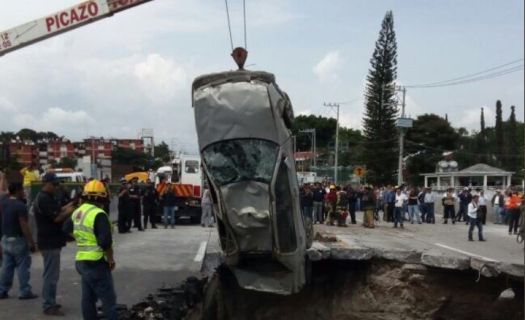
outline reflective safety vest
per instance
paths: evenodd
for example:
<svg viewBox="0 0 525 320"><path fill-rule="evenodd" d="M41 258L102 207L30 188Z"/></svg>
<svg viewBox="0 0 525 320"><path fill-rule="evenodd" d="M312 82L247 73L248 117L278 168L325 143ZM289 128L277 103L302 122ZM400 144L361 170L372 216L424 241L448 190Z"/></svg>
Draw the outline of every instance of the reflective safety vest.
<svg viewBox="0 0 525 320"><path fill-rule="evenodd" d="M82 205L74 211L72 215L73 227L73 235L76 240L78 249L77 248L76 261L98 261L104 257L104 253L103 249L99 247L94 231L95 219L100 214L104 214L109 219L106 213L101 209L91 204L85 204Z"/></svg>

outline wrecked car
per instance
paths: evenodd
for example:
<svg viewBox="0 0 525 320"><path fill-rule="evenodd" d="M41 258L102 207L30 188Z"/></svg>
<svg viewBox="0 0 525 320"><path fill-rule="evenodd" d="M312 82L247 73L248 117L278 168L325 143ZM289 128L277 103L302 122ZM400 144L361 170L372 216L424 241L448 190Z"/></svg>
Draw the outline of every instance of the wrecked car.
<svg viewBox="0 0 525 320"><path fill-rule="evenodd" d="M306 256L306 250L312 243L312 222L301 214L298 185L293 152L293 138L290 130L293 122L293 109L287 94L279 89L272 73L241 70L206 75L195 78L192 89L193 106L203 170L212 196L221 246L227 265L243 288L280 294L289 294L297 292L304 286L309 265Z"/></svg>

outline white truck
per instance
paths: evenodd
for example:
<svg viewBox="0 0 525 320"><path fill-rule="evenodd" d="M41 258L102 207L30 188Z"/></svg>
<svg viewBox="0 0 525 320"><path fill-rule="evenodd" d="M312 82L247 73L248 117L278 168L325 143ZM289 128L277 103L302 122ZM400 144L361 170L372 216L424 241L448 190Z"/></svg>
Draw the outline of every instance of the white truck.
<svg viewBox="0 0 525 320"><path fill-rule="evenodd" d="M155 182L158 192L161 193L166 185L161 183L161 179L163 178L172 183L172 187L179 201L177 206L179 210L177 210L176 215L177 220L189 219L193 222L200 221L201 211L201 199L203 182L201 168L201 158L197 155L187 155L183 154L173 160L171 166L167 166L159 167L156 172Z"/></svg>

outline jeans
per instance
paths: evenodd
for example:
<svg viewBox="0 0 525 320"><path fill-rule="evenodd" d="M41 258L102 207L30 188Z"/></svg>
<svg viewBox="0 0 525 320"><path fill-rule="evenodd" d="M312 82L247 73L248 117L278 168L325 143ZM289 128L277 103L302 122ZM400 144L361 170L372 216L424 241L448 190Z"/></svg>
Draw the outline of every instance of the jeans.
<svg viewBox="0 0 525 320"><path fill-rule="evenodd" d="M429 223L435 223L434 208L434 204L433 202L431 203L425 203L426 217L426 222Z"/></svg>
<svg viewBox="0 0 525 320"><path fill-rule="evenodd" d="M395 207L394 210L394 226L397 227L398 223L402 226L403 226L403 207Z"/></svg>
<svg viewBox="0 0 525 320"><path fill-rule="evenodd" d="M164 206L163 208L164 226L167 227L168 223L168 215L170 220L170 222L173 229L175 222L175 206Z"/></svg>
<svg viewBox="0 0 525 320"><path fill-rule="evenodd" d="M202 206L201 225L207 227L212 225L213 223L213 207L211 203L209 204L203 204Z"/></svg>
<svg viewBox="0 0 525 320"><path fill-rule="evenodd" d="M416 218L418 223L421 223L421 219L419 213L418 205L417 204L415 205L408 205L408 210L410 219L413 224L416 220L413 218Z"/></svg>
<svg viewBox="0 0 525 320"><path fill-rule="evenodd" d="M351 223L354 224L356 223L356 203L354 202L349 202L349 214L351 219Z"/></svg>
<svg viewBox="0 0 525 320"><path fill-rule="evenodd" d="M116 303L116 295L111 271L108 264L104 262L96 263L93 265L89 265L81 261L76 261L76 267L77 271L81 276L82 294L82 298L81 302L83 319L85 320L98 319L96 305L97 300L100 299L102 303L102 308L105 318L109 320L117 320L118 318Z"/></svg>
<svg viewBox="0 0 525 320"><path fill-rule="evenodd" d="M502 222L502 212L503 208L502 207L498 205L494 205L493 209L493 213L495 216L495 223L497 224L501 224Z"/></svg>
<svg viewBox="0 0 525 320"><path fill-rule="evenodd" d="M453 224L454 222L455 217L454 214L455 214L454 209L454 205L444 205L444 219L446 223L449 218L452 220Z"/></svg>
<svg viewBox="0 0 525 320"><path fill-rule="evenodd" d="M464 221L468 221L469 217L468 218L467 212L468 204L462 203L460 201L459 210L457 216L457 221L461 221L463 219Z"/></svg>
<svg viewBox="0 0 525 320"><path fill-rule="evenodd" d="M31 258L26 240L22 237L10 237L2 236L1 243L3 251L3 257L0 281L0 294L7 294L12 287L15 269L16 268L19 285L20 297L28 296L32 294L32 289L29 283L30 276Z"/></svg>
<svg viewBox="0 0 525 320"><path fill-rule="evenodd" d="M311 206L303 206L303 214L305 218L309 218L313 220L311 221L314 221L313 212L313 207Z"/></svg>
<svg viewBox="0 0 525 320"><path fill-rule="evenodd" d="M44 265L43 278L42 296L44 301L43 304L43 309L46 310L56 306L56 299L57 285L59 280L60 272L60 257L61 249L52 249L48 250L41 250Z"/></svg>
<svg viewBox="0 0 525 320"><path fill-rule="evenodd" d="M315 222L324 223L323 214L323 203L314 201L313 204L313 210L315 217L314 223Z"/></svg>
<svg viewBox="0 0 525 320"><path fill-rule="evenodd" d="M518 208L516 209L510 209L508 210L509 214L509 232L510 234L513 230L515 234L516 233L518 232L518 227L520 215L520 209Z"/></svg>
<svg viewBox="0 0 525 320"><path fill-rule="evenodd" d="M482 224L480 219L476 218L469 217L469 239L472 239L472 235L475 225L478 229L478 234L479 240L483 240L482 229Z"/></svg>

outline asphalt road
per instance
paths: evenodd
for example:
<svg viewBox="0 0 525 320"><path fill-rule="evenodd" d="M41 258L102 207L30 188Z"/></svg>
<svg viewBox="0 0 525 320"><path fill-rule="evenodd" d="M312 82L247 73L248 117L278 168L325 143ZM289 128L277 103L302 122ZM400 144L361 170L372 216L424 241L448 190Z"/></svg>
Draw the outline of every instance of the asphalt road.
<svg viewBox="0 0 525 320"><path fill-rule="evenodd" d="M149 229L144 232L135 231L130 234L115 234L115 251L117 267L113 274L119 303L133 305L161 287L175 285L190 275L199 273L206 248L210 251L218 250L218 243L215 228L203 228L199 226L178 226L174 229ZM488 223L485 227L486 242L467 242L467 226L463 223L443 225L438 215L437 224L405 224L405 229L393 229L391 223L381 222L373 230L361 227L360 220L362 213L357 213L359 223L345 228L316 225L315 229L336 233L344 239L376 248L437 250L448 254L467 255L492 260L523 264L524 260L523 244L517 244L514 236L509 236L505 226ZM62 251L61 279L58 290L58 302L62 304L66 316L62 319L81 319L80 305L81 289L79 285L79 277L74 268L75 245L71 244ZM0 300L0 319L33 320L50 319L42 314L41 299L22 301L18 300L17 280L15 276L15 286L10 293L11 298L7 300ZM42 279L42 260L38 253L33 256L33 261L31 282L35 293L40 295Z"/></svg>
<svg viewBox="0 0 525 320"><path fill-rule="evenodd" d="M405 221L404 228L393 228L393 223L381 222L377 224L375 229L361 227L363 213L358 211L357 216L358 223L345 228L341 227L331 227L323 225L315 225L316 230L328 231L370 247L384 249L416 249L420 251L429 250L438 251L448 254L454 254L480 258L487 260L500 261L524 265L524 245L516 243L516 235L508 236L508 225L498 225L488 222L483 228L483 232L486 242L479 242L476 228L473 233L474 242L468 241L468 226L463 221L452 225L449 219L448 224L443 224L442 215L436 215L436 224L411 224Z"/></svg>
<svg viewBox="0 0 525 320"><path fill-rule="evenodd" d="M130 234L115 234L115 258L117 265L113 275L119 302L130 306L138 302L161 287L174 285L191 275L199 273L203 254L205 250L205 245L211 236L215 235L215 229L196 226L178 226L174 229L148 229L144 232L134 231ZM62 252L61 276L58 289L57 300L62 306L66 316L60 319L82 319L80 306L81 290L79 282L80 278L74 267L75 244L69 244ZM10 298L6 300L0 300L0 319L32 320L51 319L42 314L42 298L26 301L18 301L18 283L15 275L14 288L9 292ZM31 272L31 284L35 293L41 296L42 280L42 258L37 252L33 257Z"/></svg>

